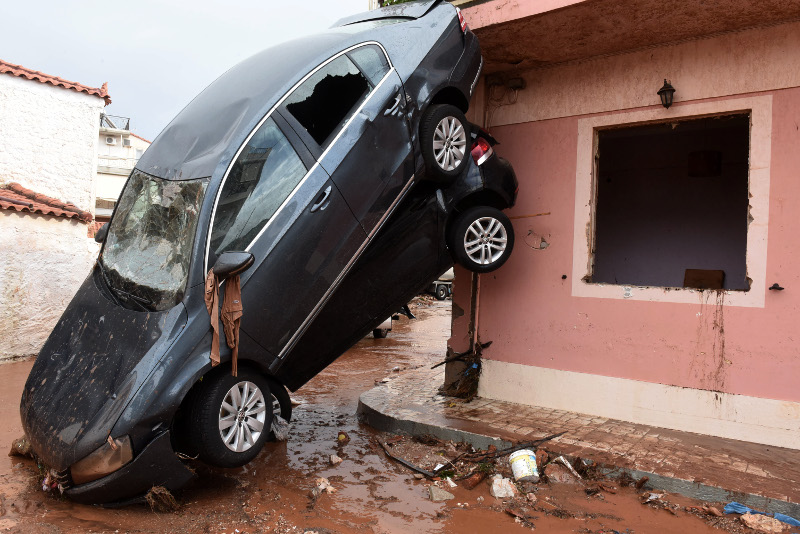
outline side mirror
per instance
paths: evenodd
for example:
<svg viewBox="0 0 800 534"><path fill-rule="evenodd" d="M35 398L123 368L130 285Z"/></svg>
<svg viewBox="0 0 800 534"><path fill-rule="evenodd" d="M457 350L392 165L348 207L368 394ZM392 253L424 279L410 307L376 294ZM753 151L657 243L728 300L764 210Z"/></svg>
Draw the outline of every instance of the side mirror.
<svg viewBox="0 0 800 534"><path fill-rule="evenodd" d="M217 259L213 267L214 274L220 279L225 279L231 276L239 274L249 268L254 262L254 256L248 252L242 252L228 251L221 254Z"/></svg>
<svg viewBox="0 0 800 534"><path fill-rule="evenodd" d="M94 239L97 243L103 243L107 235L108 231L108 223L104 223L96 232Z"/></svg>

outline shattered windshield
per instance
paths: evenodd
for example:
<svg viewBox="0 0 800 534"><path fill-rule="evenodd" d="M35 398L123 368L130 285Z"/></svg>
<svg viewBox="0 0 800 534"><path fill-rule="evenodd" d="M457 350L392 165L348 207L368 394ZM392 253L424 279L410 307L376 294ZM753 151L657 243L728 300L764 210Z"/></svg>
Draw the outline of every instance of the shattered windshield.
<svg viewBox="0 0 800 534"><path fill-rule="evenodd" d="M177 304L182 298L186 284L199 212L209 179L170 181L157 178L135 169L120 198L106 237L100 265L104 279L115 299L131 308L146 310L165 310Z"/></svg>

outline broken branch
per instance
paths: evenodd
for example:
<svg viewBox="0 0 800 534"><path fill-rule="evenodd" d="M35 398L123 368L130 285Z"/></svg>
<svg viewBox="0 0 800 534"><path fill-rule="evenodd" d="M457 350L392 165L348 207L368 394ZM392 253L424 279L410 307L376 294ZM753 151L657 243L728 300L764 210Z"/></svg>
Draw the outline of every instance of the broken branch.
<svg viewBox="0 0 800 534"><path fill-rule="evenodd" d="M389 451L388 447L382 440L378 440L378 442L381 446L388 457L398 462L412 470L422 474L430 478L437 476L434 473L421 468L413 464L402 458L395 455Z"/></svg>

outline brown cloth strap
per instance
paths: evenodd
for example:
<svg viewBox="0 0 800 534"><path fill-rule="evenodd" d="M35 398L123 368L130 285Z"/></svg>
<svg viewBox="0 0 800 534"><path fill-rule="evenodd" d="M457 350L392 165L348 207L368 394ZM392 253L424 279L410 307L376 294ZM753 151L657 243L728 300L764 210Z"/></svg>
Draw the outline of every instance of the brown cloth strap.
<svg viewBox="0 0 800 534"><path fill-rule="evenodd" d="M239 275L234 275L226 280L224 299L222 304L221 317L227 345L232 349L232 376L238 376L238 359L239 331L243 314L240 279ZM205 302L210 318L212 330L212 344L210 357L213 366L220 364L219 336L219 323L220 317L218 287L218 280L212 269L207 274L205 285Z"/></svg>
<svg viewBox="0 0 800 534"><path fill-rule="evenodd" d="M210 358L213 366L220 364L219 339L219 322L218 285L216 276L211 268L208 273L205 282L205 295L204 299L210 318L211 327L213 332L212 339L212 344Z"/></svg>
<svg viewBox="0 0 800 534"><path fill-rule="evenodd" d="M221 312L224 331L228 347L232 349L232 375L237 377L238 371L238 358L239 332L243 311L243 307L241 301L241 292L240 279L239 275L234 275L226 280L226 285L224 298Z"/></svg>

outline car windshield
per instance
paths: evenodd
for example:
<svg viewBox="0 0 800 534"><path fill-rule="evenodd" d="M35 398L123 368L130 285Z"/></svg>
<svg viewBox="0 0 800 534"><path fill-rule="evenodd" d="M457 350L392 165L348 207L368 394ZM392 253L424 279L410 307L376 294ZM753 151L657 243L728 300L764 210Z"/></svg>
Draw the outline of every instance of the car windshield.
<svg viewBox="0 0 800 534"><path fill-rule="evenodd" d="M120 198L106 237L100 265L102 274L115 300L131 308L146 310L165 310L177 304L182 299L186 284L199 212L208 183L208 178L185 181L172 181L157 178L135 169Z"/></svg>

